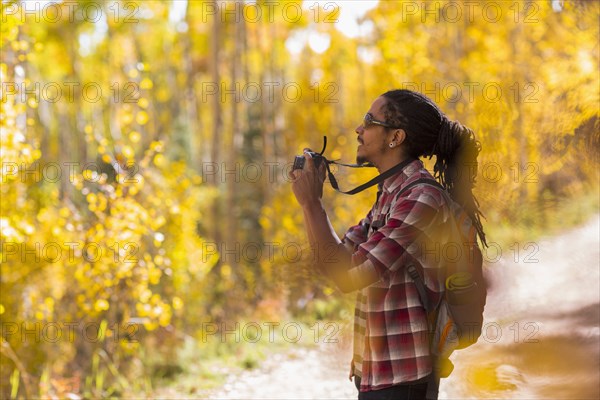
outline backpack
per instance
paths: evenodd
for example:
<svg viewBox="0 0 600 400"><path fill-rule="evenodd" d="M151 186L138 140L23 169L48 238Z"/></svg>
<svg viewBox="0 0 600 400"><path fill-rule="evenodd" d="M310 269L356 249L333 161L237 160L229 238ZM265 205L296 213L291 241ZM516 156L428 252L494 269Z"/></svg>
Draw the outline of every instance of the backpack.
<svg viewBox="0 0 600 400"><path fill-rule="evenodd" d="M413 263L407 264L407 272L414 282L423 305L427 313L430 333L430 351L435 360L434 367L436 379L448 377L453 369L453 365L448 358L454 350L465 348L475 343L481 334L483 322L483 312L486 301L487 291L482 269L483 260L481 251L476 238L476 230L466 212L456 203L451 199L447 191L435 180L423 178L409 184L398 193L398 197L404 192L418 184L426 184L439 188L451 210L450 225L452 230L450 238L460 238L462 243L460 256L455 260L443 259L446 270L445 290L438 304L432 304L428 298L423 278Z"/></svg>

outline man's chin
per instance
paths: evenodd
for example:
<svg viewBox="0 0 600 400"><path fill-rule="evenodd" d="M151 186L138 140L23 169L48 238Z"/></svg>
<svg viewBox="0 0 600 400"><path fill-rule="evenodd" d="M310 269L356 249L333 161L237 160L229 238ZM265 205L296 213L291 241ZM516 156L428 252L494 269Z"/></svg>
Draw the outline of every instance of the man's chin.
<svg viewBox="0 0 600 400"><path fill-rule="evenodd" d="M360 164L358 165L364 164L368 162L368 159L366 157L357 154L356 160L356 164Z"/></svg>

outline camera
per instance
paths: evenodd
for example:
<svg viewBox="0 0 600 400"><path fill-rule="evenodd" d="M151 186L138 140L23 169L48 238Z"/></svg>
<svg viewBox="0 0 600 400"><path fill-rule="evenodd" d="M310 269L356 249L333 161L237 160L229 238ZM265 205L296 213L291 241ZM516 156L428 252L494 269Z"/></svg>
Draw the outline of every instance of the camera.
<svg viewBox="0 0 600 400"><path fill-rule="evenodd" d="M369 163L355 164L347 164L328 159L323 155L325 151L327 143L327 137L323 136L323 147L320 153L318 153L311 151L304 151L312 157L314 164L317 169L324 163L326 168L330 185L336 190L344 194L352 195L360 192L376 184L381 182L388 177L397 172L410 160L402 162L384 173L372 179L368 182L349 191L342 191L339 189L337 181L334 175L330 169L331 164L354 168L373 167L373 165ZM304 156L295 156L292 168L292 171L302 169L304 168L306 160Z"/></svg>
<svg viewBox="0 0 600 400"><path fill-rule="evenodd" d="M311 151L305 151L310 154L312 158L316 168L318 169L325 158L323 154L325 151L327 143L327 138L325 135L323 138L323 148L320 153L318 153ZM305 156L295 156L294 162L293 164L292 171L299 169L303 169L305 164Z"/></svg>
<svg viewBox="0 0 600 400"><path fill-rule="evenodd" d="M303 169L305 164L306 160L304 156L295 156L293 165L292 170ZM310 151L306 152L309 153L312 157L316 168L318 169L324 157L320 154L315 152Z"/></svg>

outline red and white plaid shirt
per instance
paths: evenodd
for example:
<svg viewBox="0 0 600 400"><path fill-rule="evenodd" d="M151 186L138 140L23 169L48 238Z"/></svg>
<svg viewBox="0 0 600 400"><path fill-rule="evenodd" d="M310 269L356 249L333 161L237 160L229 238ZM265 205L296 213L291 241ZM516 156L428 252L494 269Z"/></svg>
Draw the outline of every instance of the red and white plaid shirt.
<svg viewBox="0 0 600 400"><path fill-rule="evenodd" d="M397 198L398 192L413 181L423 178L434 179L419 160L414 160L398 173L381 183L377 202L360 224L350 228L345 235L343 241L350 241L354 246L350 279L359 290L356 301L354 325L354 350L353 361L354 375L361 377L360 391L376 390L424 378L433 371L430 357L426 313L414 283L406 271L406 263L412 260L422 276L430 299L435 305L444 291L445 272L440 257L421 258L421 248L432 249L446 236L449 208L438 188L423 184L414 186ZM372 276L376 276L380 279L374 283Z"/></svg>

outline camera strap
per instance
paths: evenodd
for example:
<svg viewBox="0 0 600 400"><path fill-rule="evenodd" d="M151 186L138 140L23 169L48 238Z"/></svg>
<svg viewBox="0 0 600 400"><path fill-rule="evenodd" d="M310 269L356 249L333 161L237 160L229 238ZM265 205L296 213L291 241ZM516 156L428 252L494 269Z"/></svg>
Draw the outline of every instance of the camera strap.
<svg viewBox="0 0 600 400"><path fill-rule="evenodd" d="M330 184L335 190L341 193L351 195L361 192L381 182L399 172L414 160L414 158L409 158L396 165L388 170L365 183L349 191L343 191L339 189L338 183L330 168L330 164L334 164L353 168L372 167L371 165L345 164L329 160L323 157L327 171Z"/></svg>
<svg viewBox="0 0 600 400"><path fill-rule="evenodd" d="M327 143L327 137L323 136L324 142L323 147L319 155L323 158L328 175L330 185L337 191L344 194L353 195L363 191L381 182L399 172L410 163L416 159L412 158L409 158L398 164L381 174L380 174L367 182L349 191L344 191L340 190L336 179L330 168L330 164L340 165L346 167L355 168L374 167L370 164L346 164L327 159L323 154L325 151Z"/></svg>

